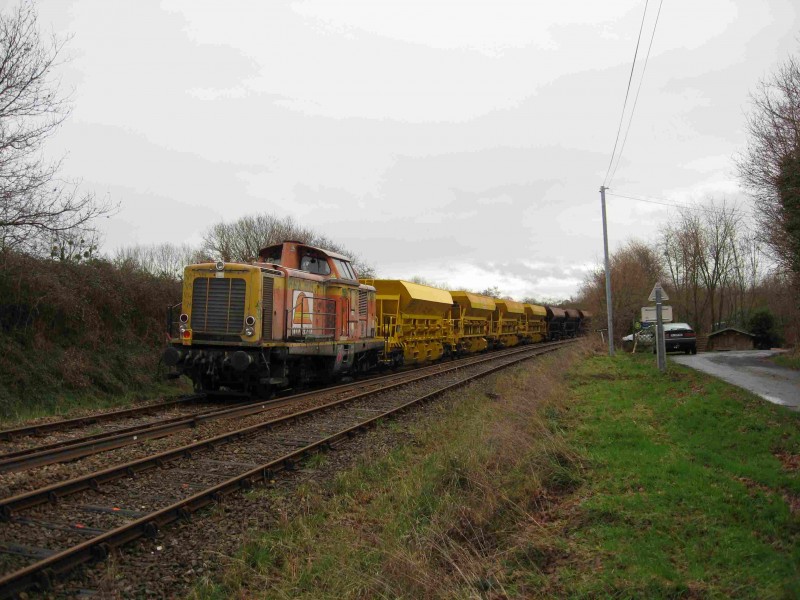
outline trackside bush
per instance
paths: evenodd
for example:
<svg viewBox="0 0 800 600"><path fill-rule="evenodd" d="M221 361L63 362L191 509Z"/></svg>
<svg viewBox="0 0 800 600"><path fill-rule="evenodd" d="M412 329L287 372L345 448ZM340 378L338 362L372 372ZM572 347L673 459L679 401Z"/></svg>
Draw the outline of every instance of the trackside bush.
<svg viewBox="0 0 800 600"><path fill-rule="evenodd" d="M96 259L80 262L48 260L3 250L0 254L0 416L6 418L18 411L20 407L58 402L77 393L112 394L146 389L155 383L160 349L165 339L165 307L180 299L180 282L167 277L158 277L130 268L116 266L105 260Z"/></svg>

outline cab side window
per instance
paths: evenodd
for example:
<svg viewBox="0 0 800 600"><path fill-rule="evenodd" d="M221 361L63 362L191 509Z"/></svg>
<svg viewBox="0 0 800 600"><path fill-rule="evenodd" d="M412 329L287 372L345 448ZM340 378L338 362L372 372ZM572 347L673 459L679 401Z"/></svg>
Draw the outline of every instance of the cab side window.
<svg viewBox="0 0 800 600"><path fill-rule="evenodd" d="M330 275L330 268L325 258L314 256L316 255L307 254L302 257L300 264L300 270L306 271L313 274L324 275Z"/></svg>

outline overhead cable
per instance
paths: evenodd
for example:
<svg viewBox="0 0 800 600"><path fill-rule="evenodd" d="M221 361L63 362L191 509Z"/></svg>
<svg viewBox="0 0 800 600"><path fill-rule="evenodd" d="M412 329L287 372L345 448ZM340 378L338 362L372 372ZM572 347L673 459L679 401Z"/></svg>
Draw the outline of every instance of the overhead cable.
<svg viewBox="0 0 800 600"><path fill-rule="evenodd" d="M616 163L607 184L610 187L620 163L628 136L635 111L647 66L651 50L663 3L663 0L660 0L659 5L648 48L644 64L631 111L623 140L617 158Z"/></svg>
<svg viewBox="0 0 800 600"><path fill-rule="evenodd" d="M612 166L624 120L625 111L627 104L637 56L648 6L649 0L646 0L642 20L632 63L621 115L617 133L609 164L607 170L603 185L605 188Z"/></svg>
<svg viewBox="0 0 800 600"><path fill-rule="evenodd" d="M712 210L710 207L701 205L690 205L673 203L663 199L656 199L613 193L607 190L606 195L647 203L685 210L707 212ZM743 207L739 205L735 204L731 207L735 211L743 211Z"/></svg>

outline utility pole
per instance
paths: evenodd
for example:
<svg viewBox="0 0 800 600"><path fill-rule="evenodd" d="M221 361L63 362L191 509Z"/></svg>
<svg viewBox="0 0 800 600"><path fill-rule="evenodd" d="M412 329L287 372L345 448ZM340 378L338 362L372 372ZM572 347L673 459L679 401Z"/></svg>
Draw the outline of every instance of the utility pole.
<svg viewBox="0 0 800 600"><path fill-rule="evenodd" d="M615 352L613 334L613 317L611 287L611 277L609 261L606 211L605 192L608 188L600 186L601 201L605 264L606 296L607 310L608 336L609 356L614 356Z"/></svg>

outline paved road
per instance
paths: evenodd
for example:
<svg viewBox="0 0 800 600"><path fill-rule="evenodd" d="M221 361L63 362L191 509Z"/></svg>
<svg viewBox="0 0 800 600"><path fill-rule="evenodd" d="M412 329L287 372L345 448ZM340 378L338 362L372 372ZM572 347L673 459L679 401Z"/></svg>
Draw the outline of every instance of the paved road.
<svg viewBox="0 0 800 600"><path fill-rule="evenodd" d="M795 410L800 410L800 372L776 365L767 358L779 352L763 350L746 351L713 352L681 356L669 356L673 361L710 374L750 391L773 403L787 406Z"/></svg>

